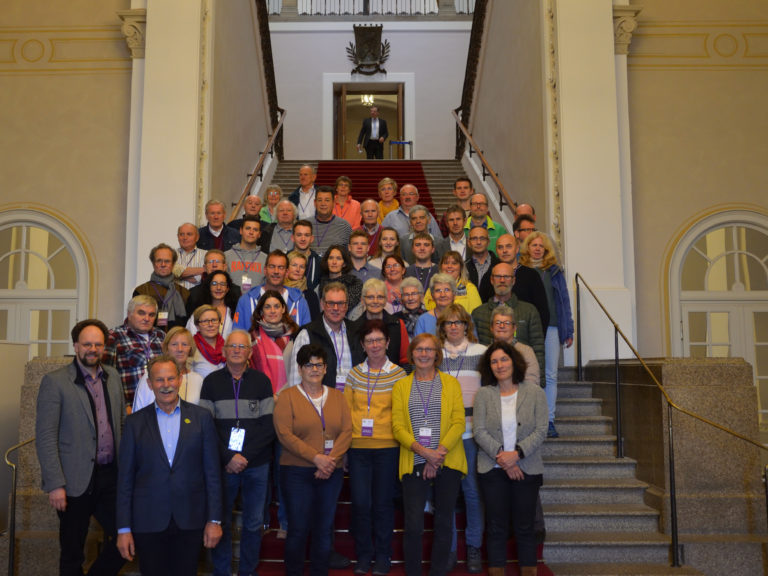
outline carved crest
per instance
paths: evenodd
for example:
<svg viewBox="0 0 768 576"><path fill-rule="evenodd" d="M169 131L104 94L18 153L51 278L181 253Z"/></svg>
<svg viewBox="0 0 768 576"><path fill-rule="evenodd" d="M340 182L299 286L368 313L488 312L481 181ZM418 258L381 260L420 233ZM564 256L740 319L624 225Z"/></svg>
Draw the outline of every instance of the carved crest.
<svg viewBox="0 0 768 576"><path fill-rule="evenodd" d="M356 65L351 74L360 73L366 75L372 75L380 72L386 74L386 70L382 66L389 58L390 45L388 40L381 41L383 26L379 25L364 26L360 25L354 25L355 43L350 42L346 50L350 61Z"/></svg>

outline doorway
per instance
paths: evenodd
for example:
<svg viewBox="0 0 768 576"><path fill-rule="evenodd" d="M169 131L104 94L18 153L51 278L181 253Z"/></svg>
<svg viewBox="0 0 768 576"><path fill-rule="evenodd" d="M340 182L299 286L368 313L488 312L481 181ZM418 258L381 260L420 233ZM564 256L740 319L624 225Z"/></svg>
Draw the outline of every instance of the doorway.
<svg viewBox="0 0 768 576"><path fill-rule="evenodd" d="M392 159L403 159L405 151L402 146L390 146L389 141L399 141L404 139L404 85L400 83L334 83L334 159L365 159L364 153L358 153L357 140L363 120L369 117L370 106L376 106L379 110L379 116L388 122L389 139L385 144L384 155L385 159L390 159L390 149Z"/></svg>

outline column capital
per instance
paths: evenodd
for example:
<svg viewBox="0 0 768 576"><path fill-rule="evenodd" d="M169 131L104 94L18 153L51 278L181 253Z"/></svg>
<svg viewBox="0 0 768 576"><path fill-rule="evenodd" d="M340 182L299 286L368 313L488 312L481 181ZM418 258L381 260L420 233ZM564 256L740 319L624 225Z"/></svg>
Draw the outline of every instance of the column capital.
<svg viewBox="0 0 768 576"><path fill-rule="evenodd" d="M614 54L627 56L633 33L637 27L637 16L643 8L641 6L631 5L613 5L613 12L614 36Z"/></svg>
<svg viewBox="0 0 768 576"><path fill-rule="evenodd" d="M117 14L123 22L121 31L125 38L127 45L131 52L132 58L137 59L143 59L145 55L146 17L146 9L142 8L140 9L122 10L117 12Z"/></svg>

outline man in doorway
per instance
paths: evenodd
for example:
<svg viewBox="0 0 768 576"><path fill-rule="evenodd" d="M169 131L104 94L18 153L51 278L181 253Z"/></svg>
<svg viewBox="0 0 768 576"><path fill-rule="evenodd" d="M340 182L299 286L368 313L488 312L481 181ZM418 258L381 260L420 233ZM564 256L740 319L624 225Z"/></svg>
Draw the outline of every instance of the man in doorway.
<svg viewBox="0 0 768 576"><path fill-rule="evenodd" d="M370 108L370 118L364 119L362 125L358 138L357 144L358 152L365 148L368 159L383 159L384 143L388 136L387 122L383 119L379 118L378 108L374 106Z"/></svg>

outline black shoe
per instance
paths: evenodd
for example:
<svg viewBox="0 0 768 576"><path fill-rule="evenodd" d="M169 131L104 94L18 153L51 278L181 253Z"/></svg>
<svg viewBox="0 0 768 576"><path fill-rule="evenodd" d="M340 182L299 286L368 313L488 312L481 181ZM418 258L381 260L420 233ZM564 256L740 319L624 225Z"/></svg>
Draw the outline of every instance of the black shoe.
<svg viewBox="0 0 768 576"><path fill-rule="evenodd" d="M554 422L549 422L548 425L547 438L557 438L559 437L559 433L557 431L555 427Z"/></svg>
<svg viewBox="0 0 768 576"><path fill-rule="evenodd" d="M454 570L457 564L457 551L451 551L447 560L446 571L450 572Z"/></svg>
<svg viewBox="0 0 768 576"><path fill-rule="evenodd" d="M389 574L391 567L391 562L389 558L381 560L377 560L374 565L372 572L373 576L385 576Z"/></svg>
<svg viewBox="0 0 768 576"><path fill-rule="evenodd" d="M467 545L467 562L466 560L467 571L472 574L478 574L482 573L482 557L480 549L469 545Z"/></svg>
<svg viewBox="0 0 768 576"><path fill-rule="evenodd" d="M338 570L344 569L348 568L351 564L351 560L347 557L334 550L331 553L329 561L329 569Z"/></svg>

